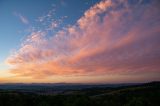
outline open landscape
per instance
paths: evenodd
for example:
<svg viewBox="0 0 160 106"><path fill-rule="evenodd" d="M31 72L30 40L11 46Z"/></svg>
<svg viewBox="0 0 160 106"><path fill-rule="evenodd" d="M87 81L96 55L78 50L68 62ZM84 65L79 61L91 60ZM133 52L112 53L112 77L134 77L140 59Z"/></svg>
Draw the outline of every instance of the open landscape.
<svg viewBox="0 0 160 106"><path fill-rule="evenodd" d="M131 84L107 84L99 85L69 84L6 84L0 85L0 102L1 106L159 106L160 104L160 82L149 82L151 83Z"/></svg>
<svg viewBox="0 0 160 106"><path fill-rule="evenodd" d="M0 106L160 106L160 0L0 0Z"/></svg>

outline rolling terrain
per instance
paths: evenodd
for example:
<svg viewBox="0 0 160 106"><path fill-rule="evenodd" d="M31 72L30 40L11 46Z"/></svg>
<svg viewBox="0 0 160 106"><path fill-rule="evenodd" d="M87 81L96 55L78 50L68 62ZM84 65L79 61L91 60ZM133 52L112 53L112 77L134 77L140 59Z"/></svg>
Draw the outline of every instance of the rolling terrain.
<svg viewBox="0 0 160 106"><path fill-rule="evenodd" d="M52 84L36 84L28 85L24 84L14 85L7 84L7 85L4 84L0 86L0 106L160 106L160 82L150 82L152 83L138 84L132 84L106 85L89 85L69 84L70 85L64 84L60 84L56 85Z"/></svg>

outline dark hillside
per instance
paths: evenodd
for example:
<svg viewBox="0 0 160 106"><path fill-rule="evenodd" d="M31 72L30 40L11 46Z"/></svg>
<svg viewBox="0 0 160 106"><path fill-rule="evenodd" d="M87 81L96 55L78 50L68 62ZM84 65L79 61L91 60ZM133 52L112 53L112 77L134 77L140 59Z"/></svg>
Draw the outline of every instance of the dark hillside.
<svg viewBox="0 0 160 106"><path fill-rule="evenodd" d="M148 83L139 85L128 86L118 87L111 87L101 88L95 87L86 89L78 90L71 90L55 95L45 94L29 93L25 92L20 92L13 90L1 90L0 93L0 106L160 106L160 82L150 82L152 83Z"/></svg>

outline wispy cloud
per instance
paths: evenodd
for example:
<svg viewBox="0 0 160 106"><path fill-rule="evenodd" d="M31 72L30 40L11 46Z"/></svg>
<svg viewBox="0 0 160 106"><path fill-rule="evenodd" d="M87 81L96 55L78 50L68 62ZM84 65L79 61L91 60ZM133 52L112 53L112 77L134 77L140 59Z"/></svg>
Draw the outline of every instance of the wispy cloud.
<svg viewBox="0 0 160 106"><path fill-rule="evenodd" d="M67 7L67 4L64 0L60 0L60 5L65 7L66 5Z"/></svg>
<svg viewBox="0 0 160 106"><path fill-rule="evenodd" d="M42 30L45 31L45 30L48 31L54 32L55 30L60 29L60 27L64 26L62 25L63 21L68 17L66 16L62 16L57 19L55 18L56 14L55 16L57 7L56 5L53 5L53 8L47 12L47 13L42 16L38 17L38 19L36 19L36 23L37 21L39 25L40 23L40 27L42 27Z"/></svg>
<svg viewBox="0 0 160 106"><path fill-rule="evenodd" d="M96 4L84 13L84 15L78 20L76 24L68 27L58 32L54 36L47 38L47 33L45 28L44 31L35 31L31 33L21 47L17 52L8 57L7 62L10 64L16 66L10 71L19 76L28 76L36 78L40 78L45 77L56 75L90 75L119 74L142 74L146 72L148 73L151 72L156 74L160 72L160 65L159 67L160 59L160 41L159 43L160 37L159 38L160 29L160 20L159 9L160 9L158 0L157 1L153 1L149 4L145 3L138 3L132 4L126 0L117 1L107 0L103 0Z"/></svg>
<svg viewBox="0 0 160 106"><path fill-rule="evenodd" d="M29 22L27 18L21 14L16 12L13 13L20 19L23 24L29 24Z"/></svg>

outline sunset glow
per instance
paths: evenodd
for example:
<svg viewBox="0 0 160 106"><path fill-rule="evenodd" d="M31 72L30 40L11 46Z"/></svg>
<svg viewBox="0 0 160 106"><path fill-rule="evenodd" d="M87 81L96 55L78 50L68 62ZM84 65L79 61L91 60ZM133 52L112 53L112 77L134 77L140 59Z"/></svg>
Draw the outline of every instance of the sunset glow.
<svg viewBox="0 0 160 106"><path fill-rule="evenodd" d="M8 1L2 0L0 3L0 12L1 16L0 21L0 53L0 83L30 83L34 82L39 83L57 83L61 82L72 83L114 83L145 82L157 80L160 80L160 4L159 0L43 0L32 2L32 0L22 0Z"/></svg>

